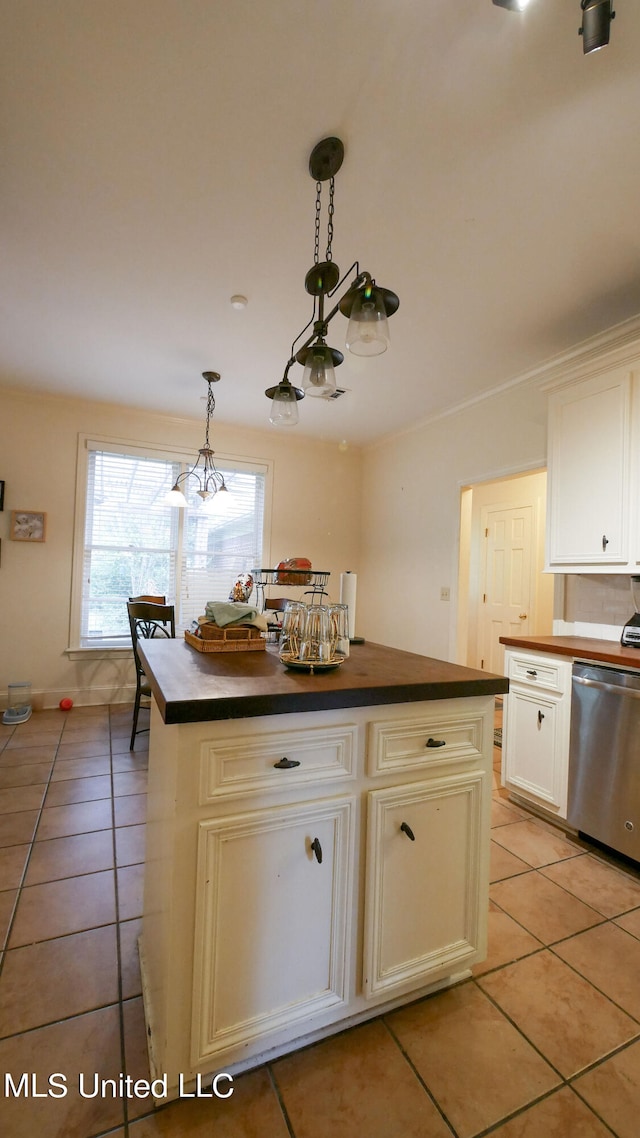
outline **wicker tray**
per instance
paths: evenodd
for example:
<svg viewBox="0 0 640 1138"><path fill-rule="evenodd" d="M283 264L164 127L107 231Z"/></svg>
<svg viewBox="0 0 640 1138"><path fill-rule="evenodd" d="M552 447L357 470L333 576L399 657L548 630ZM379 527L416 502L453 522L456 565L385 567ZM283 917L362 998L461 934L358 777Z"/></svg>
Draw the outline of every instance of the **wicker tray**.
<svg viewBox="0 0 640 1138"><path fill-rule="evenodd" d="M186 642L198 651L205 653L216 653L266 650L266 640L261 636L250 635L256 630L235 628L221 631L224 635L216 639L202 639L185 630L184 635Z"/></svg>

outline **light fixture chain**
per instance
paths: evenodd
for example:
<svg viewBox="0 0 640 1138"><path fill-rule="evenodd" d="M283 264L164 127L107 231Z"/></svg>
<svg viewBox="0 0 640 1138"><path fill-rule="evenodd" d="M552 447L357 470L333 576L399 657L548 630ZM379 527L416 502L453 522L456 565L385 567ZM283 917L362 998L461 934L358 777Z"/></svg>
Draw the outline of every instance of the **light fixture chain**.
<svg viewBox="0 0 640 1138"><path fill-rule="evenodd" d="M333 221L334 211L334 190L335 180L333 175L330 180L330 187L328 211L327 236L326 261L331 263L332 259L332 243L334 231Z"/></svg>
<svg viewBox="0 0 640 1138"><path fill-rule="evenodd" d="M319 260L320 230L321 198L322 183L319 179L316 183L315 221L314 259L314 264L318 264Z"/></svg>
<svg viewBox="0 0 640 1138"><path fill-rule="evenodd" d="M210 421L215 409L215 400L213 393L211 381L209 379L208 384L209 386L207 400L205 442L205 448L210 449L209 435Z"/></svg>

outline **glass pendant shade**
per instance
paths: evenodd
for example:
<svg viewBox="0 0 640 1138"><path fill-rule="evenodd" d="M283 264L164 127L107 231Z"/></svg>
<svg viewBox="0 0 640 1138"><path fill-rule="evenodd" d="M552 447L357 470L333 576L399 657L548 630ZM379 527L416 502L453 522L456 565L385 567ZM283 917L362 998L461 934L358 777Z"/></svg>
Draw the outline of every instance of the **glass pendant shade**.
<svg viewBox="0 0 640 1138"><path fill-rule="evenodd" d="M336 379L331 349L323 344L317 344L309 347L305 363L302 382L302 386L306 394L312 396L325 396L336 391Z"/></svg>
<svg viewBox="0 0 640 1138"><path fill-rule="evenodd" d="M366 357L382 354L390 345L387 316L382 296L378 289L369 286L362 289L354 300L350 315L346 338L346 346L353 354Z"/></svg>
<svg viewBox="0 0 640 1138"><path fill-rule="evenodd" d="M271 412L269 418L271 423L278 427L298 424L299 417L296 394L290 384L281 383L276 388L272 398Z"/></svg>
<svg viewBox="0 0 640 1138"><path fill-rule="evenodd" d="M167 494L164 500L165 504L181 508L185 508L189 505L185 496L176 484Z"/></svg>

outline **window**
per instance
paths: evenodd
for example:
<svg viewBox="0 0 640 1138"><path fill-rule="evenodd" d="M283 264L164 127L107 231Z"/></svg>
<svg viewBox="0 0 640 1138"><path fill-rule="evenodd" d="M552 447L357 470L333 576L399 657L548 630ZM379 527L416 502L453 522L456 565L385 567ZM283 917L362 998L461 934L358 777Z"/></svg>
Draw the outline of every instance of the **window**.
<svg viewBox="0 0 640 1138"><path fill-rule="evenodd" d="M204 504L190 488L184 488L189 504L186 510L164 505L164 499L180 472L193 462L132 446L85 440L86 468L84 517L78 520L82 527L82 555L77 552L76 569L81 581L76 586L75 622L78 630L71 640L82 647L125 647L130 642L126 603L130 595L163 595L176 607L176 626L182 630L203 613L207 600L226 600L238 575L262 564L267 463L221 460L218 464L229 491Z"/></svg>

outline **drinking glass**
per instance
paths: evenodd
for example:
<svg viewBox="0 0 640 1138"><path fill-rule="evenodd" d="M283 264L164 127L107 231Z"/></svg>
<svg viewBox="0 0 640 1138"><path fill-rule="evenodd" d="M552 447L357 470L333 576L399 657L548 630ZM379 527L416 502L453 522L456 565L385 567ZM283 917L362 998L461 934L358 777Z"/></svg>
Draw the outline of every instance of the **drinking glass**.
<svg viewBox="0 0 640 1138"><path fill-rule="evenodd" d="M299 658L306 663L328 663L331 658L331 629L328 606L322 605L312 605L307 607L303 630L301 634Z"/></svg>
<svg viewBox="0 0 640 1138"><path fill-rule="evenodd" d="M287 657L298 659L300 652L300 643L306 617L307 607L305 603L296 601L288 601L283 611L282 626L280 635L279 652L280 658Z"/></svg>
<svg viewBox="0 0 640 1138"><path fill-rule="evenodd" d="M347 605L335 603L328 606L330 623L330 633L332 656L344 658L349 657L349 611Z"/></svg>

